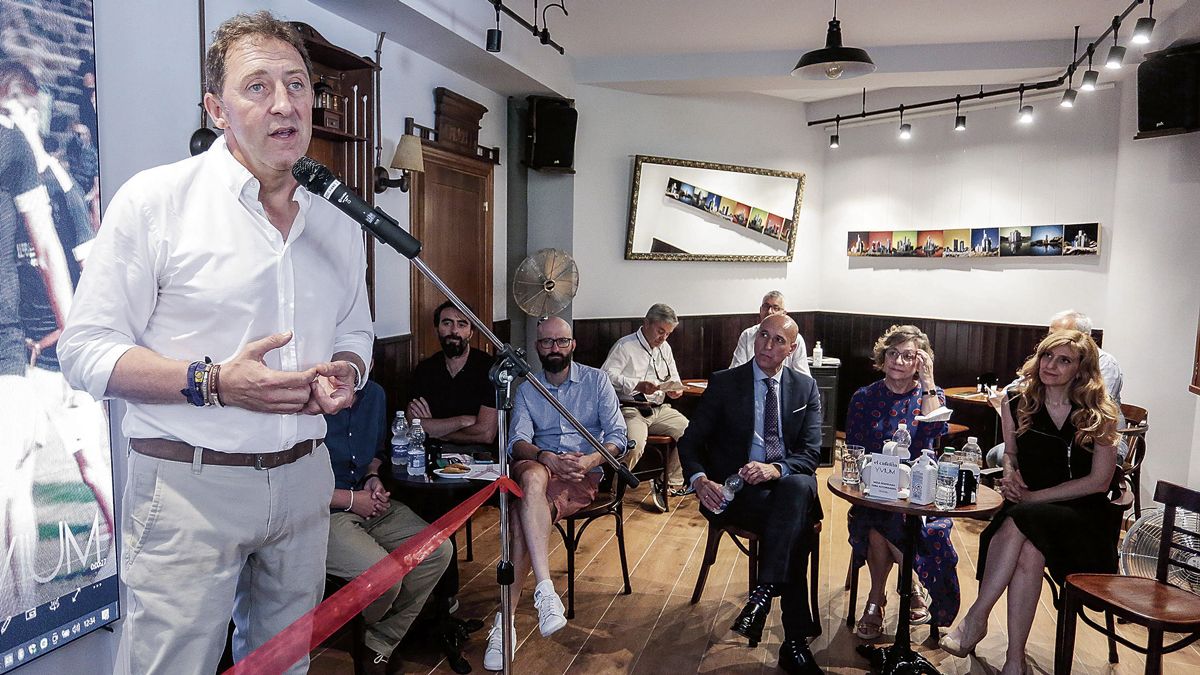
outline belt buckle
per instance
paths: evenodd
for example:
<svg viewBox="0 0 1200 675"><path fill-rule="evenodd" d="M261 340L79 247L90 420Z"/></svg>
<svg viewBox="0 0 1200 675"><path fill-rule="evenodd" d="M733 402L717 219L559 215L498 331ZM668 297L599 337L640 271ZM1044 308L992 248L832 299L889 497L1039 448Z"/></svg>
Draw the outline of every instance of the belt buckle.
<svg viewBox="0 0 1200 675"><path fill-rule="evenodd" d="M256 454L255 458L254 469L257 470L265 470L269 467L264 466L263 462L264 460L264 454Z"/></svg>

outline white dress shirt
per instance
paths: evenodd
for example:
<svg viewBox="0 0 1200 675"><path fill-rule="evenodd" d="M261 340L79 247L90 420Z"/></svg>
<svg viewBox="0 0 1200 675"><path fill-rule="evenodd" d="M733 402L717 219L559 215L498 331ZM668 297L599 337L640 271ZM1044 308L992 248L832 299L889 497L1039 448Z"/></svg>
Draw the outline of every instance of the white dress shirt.
<svg viewBox="0 0 1200 675"><path fill-rule="evenodd" d="M635 387L639 382L646 381L656 384L680 380L669 342L665 341L657 347L651 347L639 329L633 333L619 339L610 350L602 367L611 381L620 399L624 401L631 400L637 393ZM659 391L645 395L645 401L656 405L664 403L665 392Z"/></svg>
<svg viewBox="0 0 1200 675"><path fill-rule="evenodd" d="M737 345L731 362L730 369L739 366L753 359L755 351L755 339L760 325L756 325L744 330L739 337ZM802 336L798 333L795 343L796 347L786 361L785 365L805 374L811 376L806 345Z"/></svg>
<svg viewBox="0 0 1200 675"><path fill-rule="evenodd" d="M248 342L292 330L292 341L264 356L266 366L281 371L300 371L329 360L334 353L349 350L370 364L373 335L365 284L365 254L360 229L332 205L297 187L294 199L300 208L286 241L268 219L258 199L259 183L230 153L223 137L202 155L138 173L113 196L77 290L67 326L57 346L64 374L72 385L102 399L117 360L133 346L142 346L168 358L193 361L209 357L218 364L232 360ZM175 404L128 403L122 429L127 438L167 438L226 452L255 453L277 451L326 433L323 415L259 413L235 407L194 407L181 395Z"/></svg>

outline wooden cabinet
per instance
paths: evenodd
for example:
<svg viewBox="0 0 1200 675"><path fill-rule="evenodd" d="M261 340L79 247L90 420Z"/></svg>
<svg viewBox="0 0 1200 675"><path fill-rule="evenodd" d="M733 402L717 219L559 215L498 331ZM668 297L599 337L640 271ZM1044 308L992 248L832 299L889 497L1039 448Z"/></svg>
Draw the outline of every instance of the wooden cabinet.
<svg viewBox="0 0 1200 675"><path fill-rule="evenodd" d="M372 170L374 166L373 148L376 144L375 87L380 67L372 60L331 44L312 27L300 22L292 22L300 32L312 62L314 91L313 134L307 155L329 168L340 181L352 189L369 204L374 204L374 187ZM374 240L369 235L366 239L368 293L374 315Z"/></svg>
<svg viewBox="0 0 1200 675"><path fill-rule="evenodd" d="M835 365L810 366L810 371L818 387L822 409L822 432L820 466L832 466L832 454L836 433L836 422L839 405L838 376L839 367Z"/></svg>

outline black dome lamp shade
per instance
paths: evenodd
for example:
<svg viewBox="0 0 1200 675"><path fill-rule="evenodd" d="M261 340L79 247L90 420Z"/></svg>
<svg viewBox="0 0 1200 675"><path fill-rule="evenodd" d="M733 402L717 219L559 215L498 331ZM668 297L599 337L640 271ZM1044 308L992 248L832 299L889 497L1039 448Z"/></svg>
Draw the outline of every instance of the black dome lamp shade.
<svg viewBox="0 0 1200 675"><path fill-rule="evenodd" d="M840 23L836 18L836 2L835 0L834 17L829 23L825 48L805 53L791 72L793 76L814 80L829 80L856 77L869 74L877 70L875 65L865 50L857 48L843 46Z"/></svg>

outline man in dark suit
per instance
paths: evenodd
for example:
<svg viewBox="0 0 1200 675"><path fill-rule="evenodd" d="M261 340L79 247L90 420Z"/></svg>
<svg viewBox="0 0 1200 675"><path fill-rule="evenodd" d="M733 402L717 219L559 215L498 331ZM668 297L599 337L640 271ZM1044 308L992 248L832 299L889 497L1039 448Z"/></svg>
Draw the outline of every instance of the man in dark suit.
<svg viewBox="0 0 1200 675"><path fill-rule="evenodd" d="M759 582L731 629L755 641L760 639L773 597L780 597L785 638L780 650L779 667L787 673L821 673L805 640L820 632L808 605L806 569L808 551L804 549L805 536L822 516L814 473L818 463L821 434L821 406L817 386L811 377L783 365L795 346L798 327L786 314L770 316L761 323L755 339L755 358L742 366L713 374L686 433L678 444L682 467L701 502L703 515L714 523L735 525L756 533L760 537ZM722 493L723 482L734 473L740 475L745 484L731 502Z"/></svg>

